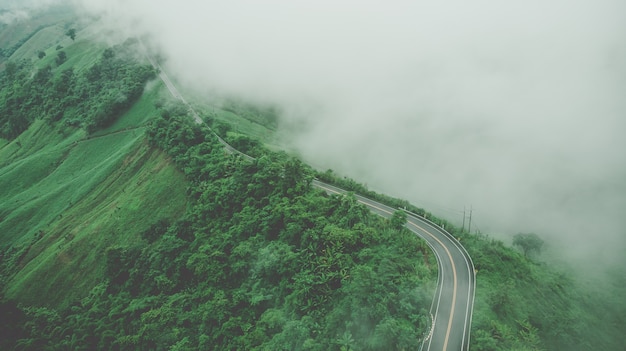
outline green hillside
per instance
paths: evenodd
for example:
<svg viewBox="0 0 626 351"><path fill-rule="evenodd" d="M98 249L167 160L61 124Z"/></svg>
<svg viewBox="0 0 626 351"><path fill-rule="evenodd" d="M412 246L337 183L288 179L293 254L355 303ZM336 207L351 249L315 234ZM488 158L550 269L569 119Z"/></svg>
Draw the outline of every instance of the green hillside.
<svg viewBox="0 0 626 351"><path fill-rule="evenodd" d="M20 270L7 283L6 295L29 303L49 305L66 304L72 296L84 296L101 274L101 262L105 249L112 244L130 245L138 239L138 235L153 223L153 218L176 218L183 214L186 206L184 177L173 166L166 156L147 145L142 127L115 131L100 136L86 137L83 131L77 130L64 135L42 121L37 121L18 138L0 150L1 158L9 162L0 167L0 188L4 190L0 204L0 241L2 245L20 249ZM125 125L126 121L139 119L134 108L121 118L118 124ZM41 291L47 291L46 300L41 301ZM72 286L69 291L62 286Z"/></svg>
<svg viewBox="0 0 626 351"><path fill-rule="evenodd" d="M58 34L64 34L68 27L73 25L76 20L71 8L59 6L49 8L46 12L31 12L28 20L15 22L10 24L0 24L0 67L5 60L14 59L31 58L31 56L35 56L39 50L44 50L62 43L66 39L70 39ZM0 14L4 9L0 8ZM19 49L20 53L16 54Z"/></svg>
<svg viewBox="0 0 626 351"><path fill-rule="evenodd" d="M471 339L471 350L626 350L621 331L626 322L626 308L622 297L626 291L626 275L622 267L614 268L593 287L582 287L574 275L543 263L541 255L529 256L483 234L464 232L405 201L370 192L358 182L327 172L319 173L279 149L277 117L279 111L232 99L217 104L191 100L208 124L232 145L258 158L254 162L226 153L207 126L194 124L186 106L170 100L152 68L137 60L133 39L108 47L92 40L89 27L79 29L75 41L65 36L66 16L34 33L22 29L22 38L10 38L19 28L7 27L0 30L0 42L18 43L0 71L0 337L0 350L284 350L415 350L430 328L429 310L437 276L437 266L427 244L402 227L371 213L351 196L330 196L309 186L313 176L396 207L408 208L446 226L467 248L477 268L477 289Z"/></svg>
<svg viewBox="0 0 626 351"><path fill-rule="evenodd" d="M128 91L139 91L125 101L107 100L107 81L116 80L116 74L132 74L134 65L128 65L123 47L109 49L109 58L104 57L105 48L98 43L80 38L85 31L78 31L79 40L71 41L58 19L72 19L65 13L56 15L56 21L46 27L41 21L53 15L36 17L30 26L20 23L7 28L2 35L19 33L37 25L38 31L26 35L12 55L1 75L0 128L5 137L0 144L0 245L2 251L0 287L7 298L16 298L29 305L66 306L75 299L86 295L99 281L103 271L103 255L110 245L133 245L156 218L174 219L182 216L187 206L185 178L164 153L148 145L145 136L145 124L156 112L154 102L164 88L155 82L142 94L145 78L138 79ZM61 63L55 60L56 46L63 43L67 59ZM51 53L41 59L31 53L36 49ZM129 89L116 83L115 89Z"/></svg>

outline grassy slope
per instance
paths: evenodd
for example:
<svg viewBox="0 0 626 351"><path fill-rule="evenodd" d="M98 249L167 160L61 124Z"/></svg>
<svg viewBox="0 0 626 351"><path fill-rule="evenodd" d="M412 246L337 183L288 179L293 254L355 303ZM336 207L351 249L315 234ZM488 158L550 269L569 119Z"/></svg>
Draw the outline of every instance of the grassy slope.
<svg viewBox="0 0 626 351"><path fill-rule="evenodd" d="M37 121L14 141L0 140L0 247L14 246L20 250L19 270L14 276L2 278L7 282L5 294L27 304L62 307L74 298L84 296L100 278L104 264L103 254L109 246L134 246L143 230L161 218L176 218L185 212L187 201L185 196L186 182L164 153L146 146L143 126L156 112L154 104L164 90L160 82L152 82L139 101L113 125L90 136L81 130L53 127L42 121ZM105 46L92 38L96 35L89 27L78 30L75 42L66 36L63 22L72 20L65 13L48 22L48 16L11 26L0 32L0 38L6 45L18 42L22 38L33 35L11 56L11 60L32 60L37 68L56 65L57 45L61 45L69 58L56 72L69 68L79 71L89 68L100 56ZM38 50L46 51L46 58L37 59ZM46 291L46 301L41 300L41 291Z"/></svg>
<svg viewBox="0 0 626 351"><path fill-rule="evenodd" d="M133 246L139 239L139 235L159 218L176 218L185 211L184 179L160 152L150 148L144 142L134 143L115 164L101 181L86 193L85 197L57 216L44 230L43 237L33 243L21 262L23 267L10 283L7 295L28 304L57 306L76 297L84 296L100 279L104 265L103 254L109 246ZM47 291L46 301L39 301L41 291Z"/></svg>
<svg viewBox="0 0 626 351"><path fill-rule="evenodd" d="M158 219L179 217L186 209L185 180L163 153L147 146L142 125L155 112L153 102L162 87L154 83L139 102L114 125L96 135L87 138L84 132L76 130L63 134L41 121L36 122L18 138L0 148L0 217L0 245L14 245L28 247L20 263L20 270L8 284L7 295L28 304L59 306L89 291L100 276L104 264L102 256L107 247L114 245L129 246L137 241L140 233ZM39 301L41 291L48 291L46 301Z"/></svg>
<svg viewBox="0 0 626 351"><path fill-rule="evenodd" d="M65 45L66 41L70 39L64 36L65 31L62 25L56 24L43 28L33 35L33 37L16 50L10 58L13 61L24 59L30 60L36 57L39 51L44 51L49 58L54 59L56 45Z"/></svg>
<svg viewBox="0 0 626 351"><path fill-rule="evenodd" d="M10 59L13 60L25 59L29 60L37 55L38 51L42 50L49 54L48 48L52 48L61 43L66 37L64 35L66 26L70 26L74 18L72 13L68 7L52 7L41 13L32 13L30 19L15 22L0 29L0 47L5 48L11 48L30 37L30 39L25 42L11 55ZM7 58L0 57L0 69L2 64Z"/></svg>
<svg viewBox="0 0 626 351"><path fill-rule="evenodd" d="M0 244L10 244L23 241L26 237L38 230L38 224L44 224L49 222L49 217L54 217L62 208L57 199L68 195L68 191L77 189L66 189L70 179L65 179L65 167L62 163L72 148L73 143L79 139L82 133L77 132L64 139L43 122L39 120L17 139L0 150L0 159L5 161L0 169L0 189L2 189L0 200ZM46 211L39 210L44 207Z"/></svg>
<svg viewBox="0 0 626 351"><path fill-rule="evenodd" d="M58 45L64 46L61 50L66 52L67 60L55 71L58 75L64 69L71 68L79 72L92 66L99 58L106 47L89 36L87 38L77 37L86 31L79 32L75 41L63 36L63 31L57 26L51 26L39 32L43 35L36 35L24 45L34 48L28 50L20 48L10 59L14 60L21 58L29 60L34 60L36 68L41 68L48 66L56 67L56 60L58 51L55 47ZM43 59L38 59L37 54L39 50L45 51L46 55ZM57 38L52 42L48 42L52 38ZM37 41L37 44L31 44L31 41Z"/></svg>

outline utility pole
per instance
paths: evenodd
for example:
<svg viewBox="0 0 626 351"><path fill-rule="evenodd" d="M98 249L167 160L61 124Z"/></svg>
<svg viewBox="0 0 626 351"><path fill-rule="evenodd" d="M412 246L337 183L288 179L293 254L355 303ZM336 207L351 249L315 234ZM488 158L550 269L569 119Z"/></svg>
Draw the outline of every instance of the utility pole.
<svg viewBox="0 0 626 351"><path fill-rule="evenodd" d="M471 206L470 209L469 218L468 231L471 235L471 226L472 216L473 206Z"/></svg>
<svg viewBox="0 0 626 351"><path fill-rule="evenodd" d="M466 217L466 208L464 204L463 218L462 227L462 232L464 232L465 221Z"/></svg>

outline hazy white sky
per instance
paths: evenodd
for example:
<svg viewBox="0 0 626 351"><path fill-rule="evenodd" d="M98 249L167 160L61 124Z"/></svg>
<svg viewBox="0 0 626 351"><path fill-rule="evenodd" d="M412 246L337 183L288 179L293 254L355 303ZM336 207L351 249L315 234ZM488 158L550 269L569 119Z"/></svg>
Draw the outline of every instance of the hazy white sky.
<svg viewBox="0 0 626 351"><path fill-rule="evenodd" d="M445 209L462 210L464 205L474 207L474 224L499 236L533 230L577 256L605 251L605 241L624 248L626 233L626 145L624 134L626 130L626 2L620 0L518 1L319 1L75 0L86 11L103 15L107 23L131 33L149 33L167 58L166 69L183 84L200 92L218 91L240 95L250 100L280 104L285 112L285 125L291 129L291 144L308 161L367 183L373 189L402 197L460 223L462 215Z"/></svg>

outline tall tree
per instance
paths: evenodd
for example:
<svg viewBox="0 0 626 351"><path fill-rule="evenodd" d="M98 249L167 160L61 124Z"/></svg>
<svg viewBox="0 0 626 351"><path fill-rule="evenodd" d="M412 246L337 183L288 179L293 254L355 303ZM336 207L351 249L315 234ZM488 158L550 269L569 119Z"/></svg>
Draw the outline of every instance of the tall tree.
<svg viewBox="0 0 626 351"><path fill-rule="evenodd" d="M66 35L72 39L72 41L74 41L76 37L76 30L74 28L70 28L66 33Z"/></svg>
<svg viewBox="0 0 626 351"><path fill-rule="evenodd" d="M62 65L67 59L67 54L64 52L66 51L58 51L57 54L56 62L58 66Z"/></svg>
<svg viewBox="0 0 626 351"><path fill-rule="evenodd" d="M390 221L392 228L396 229L400 229L406 224L407 220L407 215L404 211L398 210L393 213L392 219L391 217Z"/></svg>

